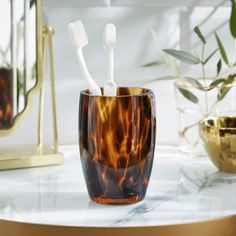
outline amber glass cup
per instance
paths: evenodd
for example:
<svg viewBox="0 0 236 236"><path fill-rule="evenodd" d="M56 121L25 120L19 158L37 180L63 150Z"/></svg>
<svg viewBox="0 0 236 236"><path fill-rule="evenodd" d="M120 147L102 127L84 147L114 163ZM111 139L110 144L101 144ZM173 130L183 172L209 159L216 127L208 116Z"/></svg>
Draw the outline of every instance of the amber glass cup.
<svg viewBox="0 0 236 236"><path fill-rule="evenodd" d="M153 92L151 90L143 88L118 88L117 95L113 97L103 96L93 96L86 90L81 91L80 95L79 116L79 134L80 154L83 171L89 195L92 200L98 203L107 204L126 204L140 202L145 196L152 168L155 145L156 124L155 99Z"/></svg>

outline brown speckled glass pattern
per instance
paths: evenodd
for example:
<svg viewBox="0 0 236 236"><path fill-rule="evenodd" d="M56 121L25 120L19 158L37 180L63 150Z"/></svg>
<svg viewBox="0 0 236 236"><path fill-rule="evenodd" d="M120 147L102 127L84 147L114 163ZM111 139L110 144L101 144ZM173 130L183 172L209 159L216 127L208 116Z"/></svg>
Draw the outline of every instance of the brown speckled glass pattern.
<svg viewBox="0 0 236 236"><path fill-rule="evenodd" d="M155 101L155 97L151 90L143 88L118 88L117 96L113 97L99 96L90 95L88 91L81 91L80 95L79 116L79 136L80 154L83 171L89 195L92 200L98 203L107 204L122 204L135 203L141 201L145 196L152 168L155 145L156 124Z"/></svg>
<svg viewBox="0 0 236 236"><path fill-rule="evenodd" d="M8 129L12 125L13 117L13 89L12 80L13 82L12 69L10 68L0 67L0 129Z"/></svg>

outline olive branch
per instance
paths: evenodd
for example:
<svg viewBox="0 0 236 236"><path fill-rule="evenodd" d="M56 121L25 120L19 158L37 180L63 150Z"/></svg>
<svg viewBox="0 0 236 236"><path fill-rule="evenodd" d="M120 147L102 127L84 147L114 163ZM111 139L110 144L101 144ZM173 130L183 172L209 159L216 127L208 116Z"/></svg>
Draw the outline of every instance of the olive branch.
<svg viewBox="0 0 236 236"><path fill-rule="evenodd" d="M173 80L177 80L179 83L175 83L176 87L183 97L184 97L191 102L200 106L198 96L188 89L191 87L200 90L204 93L205 109L203 113L203 118L207 117L213 113L216 109L220 102L224 99L231 89L235 81L236 74L232 73L233 70L236 66L236 62L230 62L230 61L223 44L217 32L214 32L217 48L210 53L209 55L205 56L205 50L207 43L206 38L197 25L194 29L195 34L197 35L202 45L201 56L199 56L197 52L192 53L185 51L181 50L169 49L161 49L161 59L158 61L152 62L143 66L151 66L165 64L172 69L176 74L157 78L151 81ZM202 71L202 75L201 79L187 76L183 76L177 63L172 61L174 59L188 65L199 65ZM235 51L236 49L236 4L235 0L231 0L232 5L231 10L231 14L229 22L231 35L233 35ZM214 57L218 51L220 53L220 57L217 61L216 68L216 76L210 79L206 77L206 66L209 61ZM216 101L209 108L208 96L208 92L214 89L217 89ZM186 132L190 129L196 126L200 121L200 120L186 127L179 133L180 137L185 137ZM160 49L157 35L152 29L152 34ZM223 62L227 69L222 72Z"/></svg>

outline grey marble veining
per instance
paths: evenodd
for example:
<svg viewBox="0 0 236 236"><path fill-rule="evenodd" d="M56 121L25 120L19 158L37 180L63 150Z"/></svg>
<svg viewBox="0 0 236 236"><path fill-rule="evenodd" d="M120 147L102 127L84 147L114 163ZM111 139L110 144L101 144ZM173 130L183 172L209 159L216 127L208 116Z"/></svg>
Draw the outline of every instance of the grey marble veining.
<svg viewBox="0 0 236 236"><path fill-rule="evenodd" d="M74 146L65 146L60 148L65 154L65 164L61 166L47 167L40 168L0 172L0 218L29 222L52 224L86 226L124 226L147 225L154 225L176 223L205 219L227 215L236 214L236 203L235 199L236 187L236 175L219 172L207 158L193 159L183 155L174 147L162 146L157 148L151 179L145 200L139 203L132 205L122 205L118 206L108 205L99 205L92 202L89 199L83 177L78 152L78 147Z"/></svg>

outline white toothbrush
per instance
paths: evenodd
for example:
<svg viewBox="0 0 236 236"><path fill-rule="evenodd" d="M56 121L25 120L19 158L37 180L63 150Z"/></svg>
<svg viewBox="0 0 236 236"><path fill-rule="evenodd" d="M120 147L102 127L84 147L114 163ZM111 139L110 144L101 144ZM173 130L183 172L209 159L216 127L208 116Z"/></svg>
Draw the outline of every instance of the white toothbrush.
<svg viewBox="0 0 236 236"><path fill-rule="evenodd" d="M88 71L84 58L82 48L89 43L88 42L86 31L81 21L80 20L76 20L78 21L69 24L68 28L71 41L73 48L75 48L77 56L83 76L87 79L88 84L89 88L89 92L94 95L102 95L101 90L99 87L92 78Z"/></svg>
<svg viewBox="0 0 236 236"><path fill-rule="evenodd" d="M108 56L108 80L105 82L104 87L104 95L107 96L116 96L117 92L117 86L115 82L114 81L114 53L113 51L115 47L116 43L116 29L115 25L109 23L109 24L106 25L104 33L104 43L106 50L107 48Z"/></svg>

